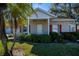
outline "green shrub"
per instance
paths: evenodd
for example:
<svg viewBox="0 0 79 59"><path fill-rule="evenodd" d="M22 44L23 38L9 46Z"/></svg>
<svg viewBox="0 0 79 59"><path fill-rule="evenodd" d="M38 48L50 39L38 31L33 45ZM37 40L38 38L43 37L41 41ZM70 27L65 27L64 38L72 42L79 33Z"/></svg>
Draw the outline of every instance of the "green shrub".
<svg viewBox="0 0 79 59"><path fill-rule="evenodd" d="M49 42L47 43L51 42L50 36L46 35L42 35L40 39L41 42L46 42L44 43Z"/></svg>
<svg viewBox="0 0 79 59"><path fill-rule="evenodd" d="M50 33L51 39L53 42L55 39L59 39L59 34L55 32L51 32L53 33Z"/></svg>
<svg viewBox="0 0 79 59"><path fill-rule="evenodd" d="M51 36L45 35L31 35L31 38L32 42L44 43L48 43L51 42L50 37Z"/></svg>
<svg viewBox="0 0 79 59"><path fill-rule="evenodd" d="M19 36L19 40L22 41L26 41L26 35L24 34L20 34Z"/></svg>
<svg viewBox="0 0 79 59"><path fill-rule="evenodd" d="M21 41L25 41L29 42L42 43L46 43L51 42L50 37L51 36L45 35L36 35L32 34L28 35L22 34L19 36L20 40Z"/></svg>
<svg viewBox="0 0 79 59"><path fill-rule="evenodd" d="M53 33L50 33L51 40L54 41L56 40L58 43L63 43L64 41L63 35L60 34L56 32L51 32Z"/></svg>
<svg viewBox="0 0 79 59"><path fill-rule="evenodd" d="M79 32L75 32L73 33L76 38L79 39Z"/></svg>
<svg viewBox="0 0 79 59"><path fill-rule="evenodd" d="M64 39L63 35L59 34L57 41L59 43L64 43Z"/></svg>
<svg viewBox="0 0 79 59"><path fill-rule="evenodd" d="M30 34L31 35L26 35L25 37L27 42L28 40L28 42L33 41L31 39L32 35Z"/></svg>
<svg viewBox="0 0 79 59"><path fill-rule="evenodd" d="M76 35L75 34L77 33L73 32L65 32L61 35L63 35L64 39L71 41L74 41L75 43L76 39Z"/></svg>

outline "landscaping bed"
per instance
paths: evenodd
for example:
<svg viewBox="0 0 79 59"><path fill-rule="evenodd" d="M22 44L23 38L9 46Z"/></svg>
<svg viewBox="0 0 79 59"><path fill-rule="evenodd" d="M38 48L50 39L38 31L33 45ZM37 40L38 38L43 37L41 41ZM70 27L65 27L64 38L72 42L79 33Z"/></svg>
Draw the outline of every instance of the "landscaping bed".
<svg viewBox="0 0 79 59"><path fill-rule="evenodd" d="M44 35L46 34L38 35L32 34L28 35L22 34L18 37L20 39L18 40L22 42L23 41L35 43L62 43L73 42L77 42L79 39L79 32L64 32L60 33L60 34L56 32L52 32L52 33L49 34L51 35Z"/></svg>
<svg viewBox="0 0 79 59"><path fill-rule="evenodd" d="M33 34L29 35L21 34L18 38L17 36L17 40L15 41L17 41L14 47L15 51L17 48L19 51L19 47L22 51L23 49L23 55L28 56L28 55L39 56L79 56L79 52L78 54L79 50L79 39L78 41L79 37L79 32L65 32L58 34L60 33L53 32L51 33L49 34L51 35L44 35L46 34L41 35L37 35ZM4 49L3 49L1 41L0 42L0 55L4 55ZM8 41L8 48L9 50L13 42L12 41Z"/></svg>

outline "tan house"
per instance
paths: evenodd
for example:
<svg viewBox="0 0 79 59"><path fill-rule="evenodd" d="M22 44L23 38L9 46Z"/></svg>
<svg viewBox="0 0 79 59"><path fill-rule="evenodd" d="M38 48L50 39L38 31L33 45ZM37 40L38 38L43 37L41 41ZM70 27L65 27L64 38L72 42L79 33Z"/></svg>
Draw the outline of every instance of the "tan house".
<svg viewBox="0 0 79 59"><path fill-rule="evenodd" d="M28 34L48 34L48 36L50 32L72 32L76 31L75 19L63 18L59 18L56 16L46 11L39 8L36 9L36 14L32 14L32 16L28 17L28 32L27 30Z"/></svg>
<svg viewBox="0 0 79 59"><path fill-rule="evenodd" d="M49 36L50 32L74 32L77 31L79 27L77 28L77 30L76 30L75 19L71 19L71 18L59 18L59 17L57 17L56 15L54 15L48 12L48 11L46 11L39 8L36 9L36 13L33 14L30 17L28 17L28 22L27 23L28 23L27 27L26 28L24 28L24 30L22 32L24 32L24 31L29 34L48 34ZM19 29L17 31L18 34L21 33ZM26 31L25 30L26 30Z"/></svg>

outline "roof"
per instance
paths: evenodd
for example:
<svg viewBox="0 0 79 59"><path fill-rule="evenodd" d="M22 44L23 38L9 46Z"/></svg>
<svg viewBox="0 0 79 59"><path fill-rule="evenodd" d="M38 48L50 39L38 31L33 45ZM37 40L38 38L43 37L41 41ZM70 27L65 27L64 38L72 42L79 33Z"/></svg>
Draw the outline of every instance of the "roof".
<svg viewBox="0 0 79 59"><path fill-rule="evenodd" d="M35 11L37 13L34 13L28 18L33 19L43 19L52 18L56 18L56 16L47 11L40 8L36 8Z"/></svg>
<svg viewBox="0 0 79 59"><path fill-rule="evenodd" d="M58 18L60 19L54 19L51 21L75 21L77 19L73 19L65 18L67 19L60 18L62 19Z"/></svg>
<svg viewBox="0 0 79 59"><path fill-rule="evenodd" d="M39 11L50 16L56 17L56 15L52 14L48 11L44 10L40 8L37 8L34 10Z"/></svg>

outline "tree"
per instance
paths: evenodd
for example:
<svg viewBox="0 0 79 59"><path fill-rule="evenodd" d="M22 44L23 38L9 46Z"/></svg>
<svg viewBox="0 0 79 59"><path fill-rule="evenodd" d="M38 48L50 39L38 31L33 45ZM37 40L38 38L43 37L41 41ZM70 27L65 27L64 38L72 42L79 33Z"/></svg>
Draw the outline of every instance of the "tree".
<svg viewBox="0 0 79 59"><path fill-rule="evenodd" d="M17 21L18 27L20 30L20 32L23 32L23 27L26 27L27 25L27 20L21 17L20 18L19 17Z"/></svg>
<svg viewBox="0 0 79 59"><path fill-rule="evenodd" d="M6 4L2 4L1 2L0 7L0 26L1 24L0 29L0 35L1 37L0 38L2 42L4 48L5 54L9 55L8 54L8 50L7 43L7 37L5 31L5 24L3 16L3 12L5 8L6 10L7 5L6 7Z"/></svg>
<svg viewBox="0 0 79 59"><path fill-rule="evenodd" d="M66 3L53 3L55 4L51 4L50 12L55 14L56 15L60 17L68 17L68 12L69 8L68 10L68 4Z"/></svg>
<svg viewBox="0 0 79 59"><path fill-rule="evenodd" d="M0 15L1 15L0 19L1 29L0 27L1 37L2 43L5 43L3 44L5 51L5 55L12 55L12 50L15 44L16 36L16 32L17 24L16 20L17 22L17 18L22 17L26 19L26 18L32 14L34 10L33 11L32 4L24 4L26 3L22 4L24 3L20 4L21 3L17 4L0 4L1 8L0 6ZM10 51L8 50L7 45L7 41L8 39L5 32L5 21L3 17L4 16L3 13L4 10L3 10L3 6L6 6L4 8L7 7L6 9L7 11L7 8L8 8L11 14L12 15L10 15L12 19L11 19L13 24L14 30L14 40L12 45ZM4 41L4 39L5 39L5 40ZM8 53L8 51L9 51L9 52Z"/></svg>

